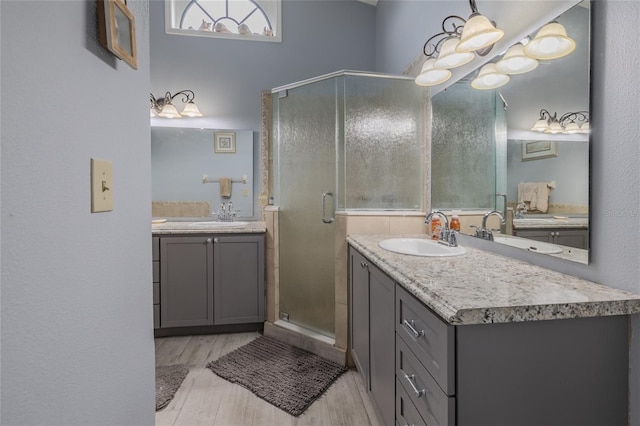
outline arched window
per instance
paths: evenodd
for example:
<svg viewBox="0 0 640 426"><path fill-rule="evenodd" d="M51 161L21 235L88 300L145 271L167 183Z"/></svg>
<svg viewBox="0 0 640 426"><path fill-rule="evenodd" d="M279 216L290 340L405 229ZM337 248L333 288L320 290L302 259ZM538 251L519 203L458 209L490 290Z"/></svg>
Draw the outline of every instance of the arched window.
<svg viewBox="0 0 640 426"><path fill-rule="evenodd" d="M280 24L281 14L280 9L282 0L170 0L165 2L166 8L166 29L167 33L184 35L210 37L265 41L281 41Z"/></svg>

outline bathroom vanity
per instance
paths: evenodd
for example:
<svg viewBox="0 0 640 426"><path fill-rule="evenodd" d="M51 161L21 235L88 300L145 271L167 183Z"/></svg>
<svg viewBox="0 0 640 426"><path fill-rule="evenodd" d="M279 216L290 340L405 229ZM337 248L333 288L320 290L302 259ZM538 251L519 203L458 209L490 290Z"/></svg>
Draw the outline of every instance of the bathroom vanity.
<svg viewBox="0 0 640 426"><path fill-rule="evenodd" d="M628 386L629 362L628 315L640 313L640 296L614 289L467 246L465 255L439 258L403 255L384 250L377 245L388 236L349 236L350 314L350 351L383 424L491 425L542 424L579 425L626 425L628 421Z"/></svg>
<svg viewBox="0 0 640 426"><path fill-rule="evenodd" d="M265 312L264 244L265 223L251 222L241 227L220 227L213 223L209 225L191 222L168 222L152 226L153 267L154 327L156 336L255 330L263 328Z"/></svg>

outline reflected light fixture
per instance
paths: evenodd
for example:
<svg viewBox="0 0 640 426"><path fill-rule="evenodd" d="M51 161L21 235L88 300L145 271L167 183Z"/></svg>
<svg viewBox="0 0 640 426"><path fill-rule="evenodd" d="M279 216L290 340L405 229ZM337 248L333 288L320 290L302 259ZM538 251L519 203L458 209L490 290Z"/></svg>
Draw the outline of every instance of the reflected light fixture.
<svg viewBox="0 0 640 426"><path fill-rule="evenodd" d="M540 60L547 60L560 58L569 54L575 50L576 44L574 40L567 36L566 28L561 24L554 21L542 27L531 42L524 47L524 53L533 58Z"/></svg>
<svg viewBox="0 0 640 426"><path fill-rule="evenodd" d="M193 91L189 90L183 90L172 95L170 92L166 92L164 97L157 99L150 93L150 117L157 116L165 118L199 117L203 116L194 102L195 95ZM179 95L182 95L181 101L185 104L183 111L179 113L172 101Z"/></svg>
<svg viewBox="0 0 640 426"><path fill-rule="evenodd" d="M421 73L416 79L416 84L427 86L439 84L447 80L450 75L440 81L433 70L447 70L467 64L474 59L475 55L484 56L488 54L492 48L494 43L502 37L505 32L495 28L495 24L479 13L476 4L476 0L468 0L472 11L468 21L457 15L447 16L442 23L442 31L430 37L424 44L423 52L428 62L433 59L427 67L423 66ZM447 73L440 73L439 76L444 77Z"/></svg>
<svg viewBox="0 0 640 426"><path fill-rule="evenodd" d="M559 118L557 116L557 112L551 113L545 109L540 110L540 117L531 129L533 131L542 132L552 134L582 134L589 133L590 127L588 111L567 112Z"/></svg>
<svg viewBox="0 0 640 426"><path fill-rule="evenodd" d="M496 68L496 64L492 63L488 63L482 67L478 75L471 83L472 87L479 90L489 90L498 88L508 83L510 79L509 75L499 72Z"/></svg>
<svg viewBox="0 0 640 426"><path fill-rule="evenodd" d="M435 58L429 58L423 65L420 73L415 79L416 84L423 86L431 86L435 85L440 84L446 81L451 77L452 73L447 69L435 69L433 64L437 61Z"/></svg>
<svg viewBox="0 0 640 426"><path fill-rule="evenodd" d="M517 43L509 48L501 59L496 64L496 69L500 72L511 75L522 74L533 70L537 68L539 64L538 60L529 56L524 53L524 45L521 43Z"/></svg>

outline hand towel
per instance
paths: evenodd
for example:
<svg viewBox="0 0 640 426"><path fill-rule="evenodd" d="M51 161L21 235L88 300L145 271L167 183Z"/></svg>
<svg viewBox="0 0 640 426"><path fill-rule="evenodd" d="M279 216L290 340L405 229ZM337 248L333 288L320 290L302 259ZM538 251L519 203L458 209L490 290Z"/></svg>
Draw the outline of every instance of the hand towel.
<svg viewBox="0 0 640 426"><path fill-rule="evenodd" d="M219 182L220 186L220 196L224 198L229 198L231 197L232 187L232 179L227 177L221 177Z"/></svg>
<svg viewBox="0 0 640 426"><path fill-rule="evenodd" d="M547 181L542 183L536 183L536 190L535 188L536 196L536 204L535 208L542 213L546 213L548 209L548 205L550 193Z"/></svg>

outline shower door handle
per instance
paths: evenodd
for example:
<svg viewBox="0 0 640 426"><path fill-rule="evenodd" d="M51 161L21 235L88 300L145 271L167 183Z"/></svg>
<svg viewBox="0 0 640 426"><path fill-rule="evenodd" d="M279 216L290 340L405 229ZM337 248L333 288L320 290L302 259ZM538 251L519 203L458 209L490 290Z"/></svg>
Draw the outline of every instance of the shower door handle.
<svg viewBox="0 0 640 426"><path fill-rule="evenodd" d="M322 221L327 224L334 222L335 218L335 210L333 205L334 195L332 192L326 192L322 194ZM327 218L326 215L326 199L329 195L332 199L332 212L331 217Z"/></svg>

